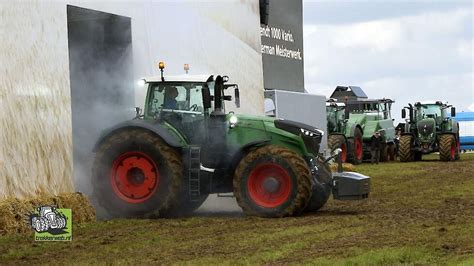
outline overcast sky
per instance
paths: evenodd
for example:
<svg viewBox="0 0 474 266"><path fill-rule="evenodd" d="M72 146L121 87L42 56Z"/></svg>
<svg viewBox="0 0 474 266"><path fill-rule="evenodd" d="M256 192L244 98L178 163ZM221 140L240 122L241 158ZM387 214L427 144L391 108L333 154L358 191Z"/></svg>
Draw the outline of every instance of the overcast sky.
<svg viewBox="0 0 474 266"><path fill-rule="evenodd" d="M447 101L457 107L457 111L474 111L474 93L473 16L474 10L472 1L316 1L304 0L304 18L305 88L310 92L329 96L337 85L360 85L370 98L381 98L385 97L395 99L396 103L392 109L392 116L400 121L400 109L408 103L423 100L440 100Z"/></svg>

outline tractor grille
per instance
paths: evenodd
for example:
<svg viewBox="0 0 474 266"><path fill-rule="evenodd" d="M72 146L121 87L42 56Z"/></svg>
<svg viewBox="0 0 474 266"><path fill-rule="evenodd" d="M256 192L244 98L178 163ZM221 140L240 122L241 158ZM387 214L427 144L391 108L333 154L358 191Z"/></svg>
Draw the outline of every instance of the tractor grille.
<svg viewBox="0 0 474 266"><path fill-rule="evenodd" d="M311 137L304 135L302 135L303 140L305 144L307 150L314 155L318 155L320 147L321 139L322 141L322 136L320 135L318 135Z"/></svg>
<svg viewBox="0 0 474 266"><path fill-rule="evenodd" d="M435 124L434 120L430 119L427 119L427 120L420 121L418 124L418 133L423 136L428 136L433 133L435 125Z"/></svg>
<svg viewBox="0 0 474 266"><path fill-rule="evenodd" d="M281 119L277 119L274 123L277 128L281 129L299 136L301 136L305 144L307 150L314 155L317 155L319 152L320 146L322 139L322 134L315 128L309 125L293 121ZM304 134L302 131L306 132L311 133L312 136Z"/></svg>

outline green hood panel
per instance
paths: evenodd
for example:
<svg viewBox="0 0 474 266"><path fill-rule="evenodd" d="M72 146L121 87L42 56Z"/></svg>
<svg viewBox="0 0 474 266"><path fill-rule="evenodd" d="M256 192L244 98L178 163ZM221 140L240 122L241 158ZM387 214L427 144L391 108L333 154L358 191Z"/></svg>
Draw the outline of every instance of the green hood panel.
<svg viewBox="0 0 474 266"><path fill-rule="evenodd" d="M302 138L299 136L275 127L275 118L271 117L246 115L228 114L226 119L229 120L231 116L235 115L237 117L238 121L235 127L229 129L228 140L231 145L240 147L253 142L266 140L270 142L271 144L286 147L300 154L305 156L309 155Z"/></svg>

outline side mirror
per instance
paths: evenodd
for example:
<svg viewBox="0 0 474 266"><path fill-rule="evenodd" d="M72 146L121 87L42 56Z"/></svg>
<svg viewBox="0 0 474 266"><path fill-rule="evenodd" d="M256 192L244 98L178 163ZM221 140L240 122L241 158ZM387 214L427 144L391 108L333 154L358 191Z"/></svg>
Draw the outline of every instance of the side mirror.
<svg viewBox="0 0 474 266"><path fill-rule="evenodd" d="M202 94L203 104L204 109L208 109L212 107L211 104L211 97L210 92L208 87L206 86L201 90Z"/></svg>
<svg viewBox="0 0 474 266"><path fill-rule="evenodd" d="M237 108L240 108L240 93L238 88L235 88L234 92L235 98L235 104Z"/></svg>
<svg viewBox="0 0 474 266"><path fill-rule="evenodd" d="M401 117L404 119L406 118L406 109L402 109Z"/></svg>
<svg viewBox="0 0 474 266"><path fill-rule="evenodd" d="M451 107L451 117L455 117L456 116L456 112L455 107Z"/></svg>

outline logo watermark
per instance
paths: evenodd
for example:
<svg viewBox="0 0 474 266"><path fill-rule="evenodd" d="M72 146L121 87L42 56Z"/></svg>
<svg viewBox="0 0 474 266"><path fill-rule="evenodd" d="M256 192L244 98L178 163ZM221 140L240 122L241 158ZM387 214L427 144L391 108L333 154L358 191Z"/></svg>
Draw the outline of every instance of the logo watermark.
<svg viewBox="0 0 474 266"><path fill-rule="evenodd" d="M35 241L72 241L72 213L71 209L64 209L56 208L52 206L41 206L33 213L29 217L29 221L31 226L35 231Z"/></svg>

